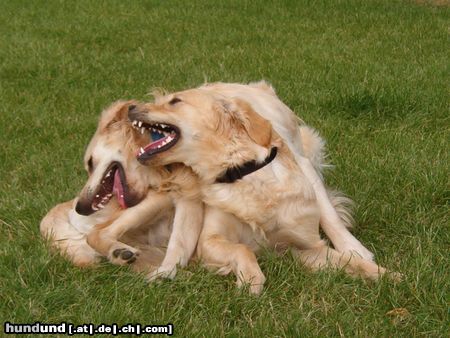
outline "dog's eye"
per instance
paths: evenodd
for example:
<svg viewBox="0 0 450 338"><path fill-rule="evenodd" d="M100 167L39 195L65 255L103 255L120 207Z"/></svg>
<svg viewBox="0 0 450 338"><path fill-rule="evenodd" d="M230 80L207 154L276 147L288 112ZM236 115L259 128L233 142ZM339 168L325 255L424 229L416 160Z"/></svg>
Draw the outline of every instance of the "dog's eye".
<svg viewBox="0 0 450 338"><path fill-rule="evenodd" d="M92 156L91 156L88 161L87 163L88 165L88 170L90 174L93 170L93 161Z"/></svg>
<svg viewBox="0 0 450 338"><path fill-rule="evenodd" d="M170 105L175 105L177 103L183 101L179 98L176 97L172 98L169 102Z"/></svg>

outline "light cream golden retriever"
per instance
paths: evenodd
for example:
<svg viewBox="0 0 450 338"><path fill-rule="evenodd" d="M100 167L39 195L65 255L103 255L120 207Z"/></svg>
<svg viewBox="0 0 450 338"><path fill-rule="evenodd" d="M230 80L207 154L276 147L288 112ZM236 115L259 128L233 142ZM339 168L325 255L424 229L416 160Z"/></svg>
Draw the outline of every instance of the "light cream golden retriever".
<svg viewBox="0 0 450 338"><path fill-rule="evenodd" d="M133 127L128 121L128 110L133 106L133 102L118 101L112 105L102 113L97 130L87 148L85 155L85 166L89 176L88 181L77 199L59 205L52 209L41 222L41 234L52 239L52 244L67 255L75 265L84 266L97 262L100 256L105 256L114 264L130 264L139 271L145 268L151 272L148 278L152 279L161 274L167 277L174 277L177 264L185 267L195 250L202 224L203 210L197 185L191 170L181 165L155 168L144 167L135 158L139 149L136 145L137 139L145 137L149 140L155 140L165 135L156 133L151 135L144 130Z"/></svg>
<svg viewBox="0 0 450 338"><path fill-rule="evenodd" d="M257 113L270 122L275 130L287 145L295 157L298 164L305 175L313 186L321 212L320 225L333 244L334 248L340 252L356 253L363 258L373 261L373 254L366 248L346 229L352 226L352 219L349 207L353 204L351 200L342 196L339 192L326 189L322 177L322 170L324 166L324 141L314 130L303 123L290 108L285 105L277 96L273 88L265 82L265 80L247 85L228 83L214 83L203 86L200 88L219 93L230 99L238 98L250 104Z"/></svg>
<svg viewBox="0 0 450 338"><path fill-rule="evenodd" d="M345 242L349 233L333 205L314 166L314 156L307 157L296 119L286 120L278 108L274 108L272 113L263 112L266 104L281 104L272 91L260 84L251 86L254 97L249 99L249 94L236 95L224 94L223 83L184 91L157 98L155 103L141 104L130 110L129 115L134 124L138 124L149 130L162 129L167 132L167 136L159 142L151 142L141 148L138 155L138 161L151 166L157 166L182 163L192 168L199 178L204 201L206 205L204 226L198 246L198 253L206 265L216 267L223 273L233 271L238 278L238 284L249 283L251 293L261 292L265 277L258 265L254 251L261 245L269 245L279 250L289 247L302 263L315 270L326 266L342 268L350 274L375 279L386 271L371 261L372 254L357 241L350 243L347 251ZM320 238L319 227L320 222L336 248L342 245L342 253L331 248ZM305 143L318 143L311 139ZM309 136L315 135L312 131Z"/></svg>

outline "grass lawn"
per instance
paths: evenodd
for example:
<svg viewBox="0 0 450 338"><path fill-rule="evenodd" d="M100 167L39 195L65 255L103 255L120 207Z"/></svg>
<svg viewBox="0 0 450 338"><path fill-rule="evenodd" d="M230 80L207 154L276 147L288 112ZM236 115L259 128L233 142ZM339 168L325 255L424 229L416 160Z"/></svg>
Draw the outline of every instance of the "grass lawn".
<svg viewBox="0 0 450 338"><path fill-rule="evenodd" d="M444 1L356 1L212 1L196 1L2 1L0 5L0 242L0 320L15 323L40 322L174 324L176 336L254 336L362 336L431 336L449 336L449 150L449 8ZM59 256L49 252L38 231L39 221L52 206L75 196L86 180L81 158L96 125L99 112L112 101L122 98L151 99L146 94L153 86L174 90L196 86L207 81L249 82L263 78L273 83L283 101L308 123L318 129L328 142L329 159L336 167L327 173L327 183L344 191L357 202L355 235L376 254L377 262L406 276L399 284L384 279L374 284L352 279L341 273L324 272L313 274L298 266L290 256L280 258L267 251L259 260L268 282L261 297L252 297L235 289L234 276L218 277L197 266L180 271L175 281L147 285L141 275L106 263L95 269L76 269Z"/></svg>

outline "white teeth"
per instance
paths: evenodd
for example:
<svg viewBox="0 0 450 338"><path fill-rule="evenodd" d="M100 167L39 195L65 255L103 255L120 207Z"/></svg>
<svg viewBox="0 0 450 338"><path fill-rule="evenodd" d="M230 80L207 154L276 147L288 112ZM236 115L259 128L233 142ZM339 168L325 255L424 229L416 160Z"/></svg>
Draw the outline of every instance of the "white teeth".
<svg viewBox="0 0 450 338"><path fill-rule="evenodd" d="M143 127L141 127L141 134L144 134L145 130L145 128Z"/></svg>
<svg viewBox="0 0 450 338"><path fill-rule="evenodd" d="M161 124L159 125L163 128L164 128L168 127L164 124Z"/></svg>
<svg viewBox="0 0 450 338"><path fill-rule="evenodd" d="M140 150L139 155L142 155L145 151L141 146Z"/></svg>
<svg viewBox="0 0 450 338"><path fill-rule="evenodd" d="M98 208L103 209L105 206L104 205L100 203L98 206Z"/></svg>
<svg viewBox="0 0 450 338"><path fill-rule="evenodd" d="M119 196L122 198L125 196L123 194Z"/></svg>
<svg viewBox="0 0 450 338"><path fill-rule="evenodd" d="M105 182L105 180L102 180L102 184L106 183Z"/></svg>
<svg viewBox="0 0 450 338"><path fill-rule="evenodd" d="M106 176L107 177L109 177L110 176L112 172L110 171L109 171Z"/></svg>
<svg viewBox="0 0 450 338"><path fill-rule="evenodd" d="M99 210L99 208L95 206L94 206L91 208L95 211Z"/></svg>
<svg viewBox="0 0 450 338"><path fill-rule="evenodd" d="M96 196L98 199L99 195L99 194L97 194Z"/></svg>
<svg viewBox="0 0 450 338"><path fill-rule="evenodd" d="M112 193L107 194L108 197L111 197L112 195Z"/></svg>
<svg viewBox="0 0 450 338"><path fill-rule="evenodd" d="M141 122L143 121L139 121L138 124L139 127L141 127L143 123Z"/></svg>
<svg viewBox="0 0 450 338"><path fill-rule="evenodd" d="M133 126L137 125L138 121L136 120L135 119L132 123Z"/></svg>
<svg viewBox="0 0 450 338"><path fill-rule="evenodd" d="M168 136L167 138L167 142L171 142L174 138L172 136Z"/></svg>

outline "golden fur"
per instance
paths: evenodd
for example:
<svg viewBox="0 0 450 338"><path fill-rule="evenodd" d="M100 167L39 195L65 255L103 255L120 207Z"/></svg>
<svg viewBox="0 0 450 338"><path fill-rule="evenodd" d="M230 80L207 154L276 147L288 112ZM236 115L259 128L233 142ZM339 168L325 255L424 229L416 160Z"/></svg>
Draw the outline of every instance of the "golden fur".
<svg viewBox="0 0 450 338"><path fill-rule="evenodd" d="M40 230L43 237L48 239L52 248L60 252L76 266L81 267L88 267L99 263L102 255L91 247L87 242L87 235L96 225L107 220L111 221L117 213L114 207L108 207L90 216L85 216L77 215L74 210L77 199L61 203L52 208L42 220L40 226ZM170 235L171 222L171 218L155 221L147 220L148 224L144 224L140 227L127 232L120 237L120 241L134 248L138 249L139 255L138 259L130 266L136 271L149 273L154 271L161 263L164 257L168 239Z"/></svg>
<svg viewBox="0 0 450 338"><path fill-rule="evenodd" d="M50 211L41 223L41 232L46 237L52 238L52 244L67 255L75 265L87 265L95 263L99 256L106 256L112 263L121 265L130 263L138 269L142 266L157 266L156 270L150 273L149 280L158 276L173 277L176 272L176 265L185 266L194 253L201 227L203 214L203 206L199 197L198 187L192 184L194 175L189 169L181 165L173 165L168 168L148 168L140 165L136 159L137 145L143 136L130 126L127 116L129 107L133 105L132 101L127 102L119 101L112 105L102 113L97 130L87 148L85 155L85 164L89 177L77 200L58 205ZM126 209L121 209L116 199L112 198L103 209L94 212L91 207L94 196L107 170L113 162L121 164L126 176L130 207ZM80 210L89 216L79 215L74 209ZM163 245L168 250L160 250ZM165 253L164 260L160 257Z"/></svg>
<svg viewBox="0 0 450 338"><path fill-rule="evenodd" d="M231 100L238 99L250 103L254 111L270 122L275 130L286 144L294 156L298 164L308 180L313 186L321 212L320 226L333 244L334 248L340 252L354 253L368 260L373 260L373 254L358 241L346 228L351 226L353 220L349 211L352 204L350 200L339 193L328 190L324 185L321 170L325 167L324 160L324 141L315 130L305 125L277 96L274 89L264 81L260 81L247 85L223 83L216 83L204 85L201 89L222 95Z"/></svg>
<svg viewBox="0 0 450 338"><path fill-rule="evenodd" d="M327 192L317 171L318 164L314 165L315 158L322 155L304 147L318 143L311 138L315 133L301 133L293 116L282 112L285 106L279 101L271 88L263 84L250 86L256 92L254 100L248 100L249 95L231 95L223 92L241 93L234 88L227 88L227 84L214 84L159 97L155 103L142 104L129 115L131 119L152 123L162 123L174 125L181 130L180 139L173 147L152 157L149 164L165 165L180 162L192 168L199 178L204 201L206 205L204 225L198 246L199 255L206 265L218 268L221 273L234 272L238 279L238 284L249 283L251 293L261 292L265 277L259 267L254 253L262 243L280 250L289 247L303 264L313 269L318 269L326 266L343 269L351 275L375 279L386 271L371 261L371 255L357 240L345 248L346 240L351 238L343 220L332 205L336 195ZM278 147L278 154L270 164L233 183L216 183L216 179L228 168L241 165L248 161L262 162L268 155L272 147ZM335 245L344 247L341 253L331 248L320 238L319 223ZM262 109L255 110L263 102L275 105L274 112L267 113ZM358 255L351 252L355 243L356 253L360 250L362 254ZM170 103L175 96L179 100L175 105ZM264 116L270 117L270 123Z"/></svg>
<svg viewBox="0 0 450 338"><path fill-rule="evenodd" d="M324 166L324 142L317 132L303 123L277 96L274 89L264 81L260 81L246 85L231 83L215 83L203 85L199 89L220 95L222 100L234 100L238 99L242 102L250 104L253 110L266 120L270 121L274 129L281 137L295 157L297 163L305 174L306 178L313 186L321 212L321 226L327 236L339 252L347 252L356 254L368 260L373 260L373 254L366 248L346 229L352 225L352 218L348 208L352 204L349 199L336 192L332 192L324 186L321 172ZM177 97L177 93L164 95L158 94L155 99L155 104L163 108L171 98ZM258 118L251 121L253 123L257 122L262 123ZM157 162L157 158L152 160L153 163ZM260 129L255 124L255 130Z"/></svg>

